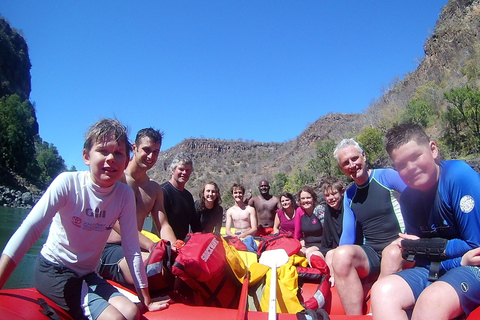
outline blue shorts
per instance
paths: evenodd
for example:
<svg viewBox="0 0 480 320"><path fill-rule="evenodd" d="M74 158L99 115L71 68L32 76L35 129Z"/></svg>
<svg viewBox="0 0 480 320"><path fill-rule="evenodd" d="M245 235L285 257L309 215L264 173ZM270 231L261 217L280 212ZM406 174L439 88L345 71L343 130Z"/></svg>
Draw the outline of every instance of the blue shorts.
<svg viewBox="0 0 480 320"><path fill-rule="evenodd" d="M462 307L467 316L480 305L480 267L462 266L450 270L441 276L438 281L442 281L447 283L453 287L457 293ZM405 280L412 290L416 301L417 300L422 291L433 282L428 281L429 273L429 269L425 267L414 267L414 268L401 271L397 274Z"/></svg>
<svg viewBox="0 0 480 320"><path fill-rule="evenodd" d="M97 271L99 275L106 279L112 280L120 284L124 285L128 285L125 280L123 275L120 269L119 264L120 260L124 258L124 253L122 248L121 243L107 243L102 253L101 261L97 268Z"/></svg>
<svg viewBox="0 0 480 320"><path fill-rule="evenodd" d="M35 285L38 291L53 301L75 319L97 319L100 315L109 305L108 300L113 297L122 295L117 289L93 272L84 276L80 276L67 267L56 264L48 261L39 253L35 267Z"/></svg>
<svg viewBox="0 0 480 320"><path fill-rule="evenodd" d="M443 281L451 285L455 290L459 298L462 308L467 316L480 305L480 268L475 266L462 266L450 270L438 280Z"/></svg>
<svg viewBox="0 0 480 320"><path fill-rule="evenodd" d="M428 281L429 275L429 269L426 267L414 267L412 268L403 270L397 273L396 274L405 280L410 287L413 293L415 300L417 300L423 290L433 282Z"/></svg>

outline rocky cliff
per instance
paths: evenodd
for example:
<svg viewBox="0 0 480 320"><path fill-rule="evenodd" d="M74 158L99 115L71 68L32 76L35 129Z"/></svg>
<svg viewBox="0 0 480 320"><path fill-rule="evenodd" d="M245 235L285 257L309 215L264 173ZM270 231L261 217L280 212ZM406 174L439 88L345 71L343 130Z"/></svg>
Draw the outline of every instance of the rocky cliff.
<svg viewBox="0 0 480 320"><path fill-rule="evenodd" d="M31 91L31 84L30 71L31 65L28 53L28 48L25 40L17 30L11 28L9 24L2 18L0 18L0 97L7 95L18 94L22 101L28 99Z"/></svg>
<svg viewBox="0 0 480 320"><path fill-rule="evenodd" d="M444 109L443 92L455 87L460 87L466 85L469 78L467 68L475 72L479 65L480 51L480 0L450 0L447 5L443 8L432 34L426 41L424 47L425 56L414 72L405 75L403 80L398 82L380 98L369 107L365 113L369 125L376 126L380 123L388 122L388 118L404 109L406 105L418 92L419 87L429 85L429 89L423 94L422 98L427 99L439 110Z"/></svg>

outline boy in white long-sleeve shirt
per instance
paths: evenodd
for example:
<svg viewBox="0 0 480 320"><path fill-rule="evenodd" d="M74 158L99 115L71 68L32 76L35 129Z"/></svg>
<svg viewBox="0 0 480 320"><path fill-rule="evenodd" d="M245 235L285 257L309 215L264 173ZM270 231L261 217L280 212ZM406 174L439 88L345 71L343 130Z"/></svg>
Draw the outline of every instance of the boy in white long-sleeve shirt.
<svg viewBox="0 0 480 320"><path fill-rule="evenodd" d="M136 226L135 203L133 191L129 186L116 181L121 177L128 162L131 148L125 127L116 120L103 119L92 126L86 135L83 153L84 162L91 170L83 172L68 172L60 174L52 183L7 244L0 259L0 289L24 255L51 222L48 237L38 256L34 271L37 290L52 300L65 310L75 319L114 319L119 318L138 319L140 313L136 305L121 294L105 280L97 275L95 271L107 239L114 224L118 220L122 230L122 246L141 301L151 310L160 310L168 305L163 302L152 302L148 292L145 270L141 256Z"/></svg>

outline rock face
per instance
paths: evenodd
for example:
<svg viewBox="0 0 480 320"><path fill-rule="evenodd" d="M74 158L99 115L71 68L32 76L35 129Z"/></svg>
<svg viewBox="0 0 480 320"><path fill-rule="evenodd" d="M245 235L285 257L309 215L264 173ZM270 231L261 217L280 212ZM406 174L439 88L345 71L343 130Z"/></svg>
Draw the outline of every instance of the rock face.
<svg viewBox="0 0 480 320"><path fill-rule="evenodd" d="M31 91L31 83L30 72L31 64L29 58L27 45L24 39L16 30L11 28L7 21L1 18L0 19L0 97L7 95L18 94L22 101L28 99Z"/></svg>
<svg viewBox="0 0 480 320"><path fill-rule="evenodd" d="M30 192L24 192L16 190L2 186L0 186L0 206L13 207L23 208L30 209L37 202L40 197L40 194L35 194L35 195Z"/></svg>
<svg viewBox="0 0 480 320"><path fill-rule="evenodd" d="M277 173L284 173L289 175L297 170L304 168L311 159L316 156L316 143L322 140L329 140L338 141L345 137L353 137L359 133L366 123L365 116L361 114L347 114L333 113L322 117L309 127L298 137L294 140L282 143L269 143L234 141L207 139L186 139L176 146L160 153L157 163L149 172L150 177L161 184L170 179L171 173L169 166L174 156L179 152L186 152L191 153L194 159L194 170L187 187L197 199L198 193L204 183L212 180L219 184L222 193L225 194L235 182L243 184L247 189L252 189L255 193L260 180L265 179L272 181ZM319 176L316 185L323 177Z"/></svg>
<svg viewBox="0 0 480 320"><path fill-rule="evenodd" d="M416 70L404 76L403 80L396 83L380 98L369 107L365 113L369 125L376 126L390 116L400 112L414 96L418 87L431 83L445 91L455 87L465 86L470 79L465 73L465 69L470 64L478 68L480 53L480 0L450 0L442 10L432 35L426 41L424 48L425 55ZM442 106L443 92L436 96L431 96L432 103L438 103L437 109L444 109L446 105ZM480 78L476 75L478 83ZM432 91L432 95L437 94Z"/></svg>

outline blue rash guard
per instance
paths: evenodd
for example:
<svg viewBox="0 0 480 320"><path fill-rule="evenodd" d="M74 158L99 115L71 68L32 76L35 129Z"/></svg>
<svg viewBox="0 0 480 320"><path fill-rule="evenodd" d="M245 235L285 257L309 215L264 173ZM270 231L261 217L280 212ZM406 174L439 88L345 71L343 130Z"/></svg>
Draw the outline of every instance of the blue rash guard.
<svg viewBox="0 0 480 320"><path fill-rule="evenodd" d="M373 169L368 180L364 185L359 186L356 183L346 190L343 204L344 208L343 231L340 240L340 245L350 244L354 244L356 239L356 224L363 233L364 239L364 244L370 247L380 254L383 248L399 237L398 234L403 231L403 221L399 205L393 193L395 191L402 193L406 186L396 171L392 169Z"/></svg>
<svg viewBox="0 0 480 320"><path fill-rule="evenodd" d="M408 187L404 192L400 201L405 221L406 233L425 238L439 237L449 239L445 250L448 260L442 262L440 271L446 271L460 265L462 255L473 248L480 246L480 208L475 205L475 200L480 199L480 175L465 162L456 160L440 162L440 174L438 184L428 192L423 192Z"/></svg>

